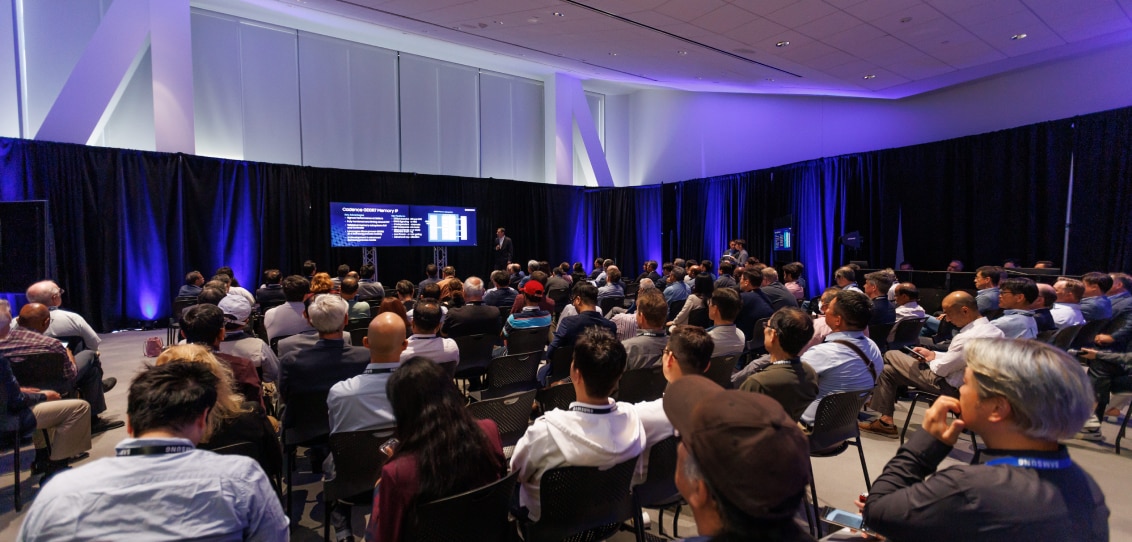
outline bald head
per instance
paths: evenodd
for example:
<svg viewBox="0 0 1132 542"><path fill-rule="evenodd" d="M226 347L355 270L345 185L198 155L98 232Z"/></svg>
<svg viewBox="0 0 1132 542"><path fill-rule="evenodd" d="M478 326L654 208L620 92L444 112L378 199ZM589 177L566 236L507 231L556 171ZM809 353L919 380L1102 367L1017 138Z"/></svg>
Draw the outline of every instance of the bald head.
<svg viewBox="0 0 1132 542"><path fill-rule="evenodd" d="M48 307L40 303L28 303L21 308L19 315L19 321L20 327L41 333L45 332L48 327L50 314Z"/></svg>
<svg viewBox="0 0 1132 542"><path fill-rule="evenodd" d="M26 290L26 296L29 302L41 304L51 307L60 305L62 291L54 281L49 280L45 280L33 284Z"/></svg>
<svg viewBox="0 0 1132 542"><path fill-rule="evenodd" d="M399 363L401 353L407 346L406 330L404 319L395 313L391 312L384 312L376 316L371 322L368 328L368 333L364 343L370 349L372 363Z"/></svg>
<svg viewBox="0 0 1132 542"><path fill-rule="evenodd" d="M970 294L964 291L958 291L950 294L945 297L942 302L942 309L951 323L959 328L963 327L977 319L981 316L978 310L976 298Z"/></svg>

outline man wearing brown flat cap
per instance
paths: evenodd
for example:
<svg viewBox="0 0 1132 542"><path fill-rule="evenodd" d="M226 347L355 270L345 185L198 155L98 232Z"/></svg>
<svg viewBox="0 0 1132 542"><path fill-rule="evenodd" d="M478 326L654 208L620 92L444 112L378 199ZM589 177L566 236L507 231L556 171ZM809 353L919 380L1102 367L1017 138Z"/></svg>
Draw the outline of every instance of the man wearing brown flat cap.
<svg viewBox="0 0 1132 542"><path fill-rule="evenodd" d="M777 401L767 396L736 390L725 390L707 378L693 374L671 383L663 399L665 412L680 437L675 478L677 489L691 507L700 536L686 539L691 542L744 540L809 541L813 540L794 520L810 478L809 446L806 437Z"/></svg>

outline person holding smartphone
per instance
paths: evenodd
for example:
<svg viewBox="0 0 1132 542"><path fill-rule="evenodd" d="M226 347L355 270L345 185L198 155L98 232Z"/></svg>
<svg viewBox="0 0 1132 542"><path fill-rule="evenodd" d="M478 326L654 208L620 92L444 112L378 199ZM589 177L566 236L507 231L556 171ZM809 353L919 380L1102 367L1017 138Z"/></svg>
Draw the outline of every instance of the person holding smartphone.
<svg viewBox="0 0 1132 542"><path fill-rule="evenodd" d="M941 541L1071 540L1080 541L1108 541L1108 511L1103 494L1094 480L1069 457L1068 449L1057 441L1073 437L1093 411L1093 390L1079 362L1055 347L1034 341L978 338L968 342L964 352L966 365L959 397L941 396L926 412L922 426L897 453L874 483L863 507L864 524L877 533L894 540ZM940 462L947 456L965 428L975 433L986 443L985 464L954 466L935 472Z"/></svg>

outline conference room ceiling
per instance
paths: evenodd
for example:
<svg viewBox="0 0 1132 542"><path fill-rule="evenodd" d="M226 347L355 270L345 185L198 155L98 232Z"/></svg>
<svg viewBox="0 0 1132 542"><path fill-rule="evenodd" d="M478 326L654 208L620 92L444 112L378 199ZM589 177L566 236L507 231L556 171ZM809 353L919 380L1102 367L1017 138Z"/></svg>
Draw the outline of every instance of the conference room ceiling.
<svg viewBox="0 0 1132 542"><path fill-rule="evenodd" d="M1132 0L278 0L497 54L581 77L680 89L901 98L1132 40Z"/></svg>

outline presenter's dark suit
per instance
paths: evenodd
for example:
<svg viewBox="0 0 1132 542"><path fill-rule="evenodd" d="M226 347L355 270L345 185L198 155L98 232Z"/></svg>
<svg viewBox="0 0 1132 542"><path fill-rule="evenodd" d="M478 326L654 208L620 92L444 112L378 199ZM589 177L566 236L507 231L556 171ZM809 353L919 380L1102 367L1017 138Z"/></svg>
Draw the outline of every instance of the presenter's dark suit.
<svg viewBox="0 0 1132 542"><path fill-rule="evenodd" d="M493 246L495 266L495 270L503 270L512 259L513 255L513 243L510 237L504 236L501 245L498 237L493 240Z"/></svg>
<svg viewBox="0 0 1132 542"><path fill-rule="evenodd" d="M484 334L495 337L499 335L502 327L502 322L498 308L493 306L485 305L481 302L471 302L459 308L449 309L442 330L443 334L447 337L452 338L471 335Z"/></svg>

